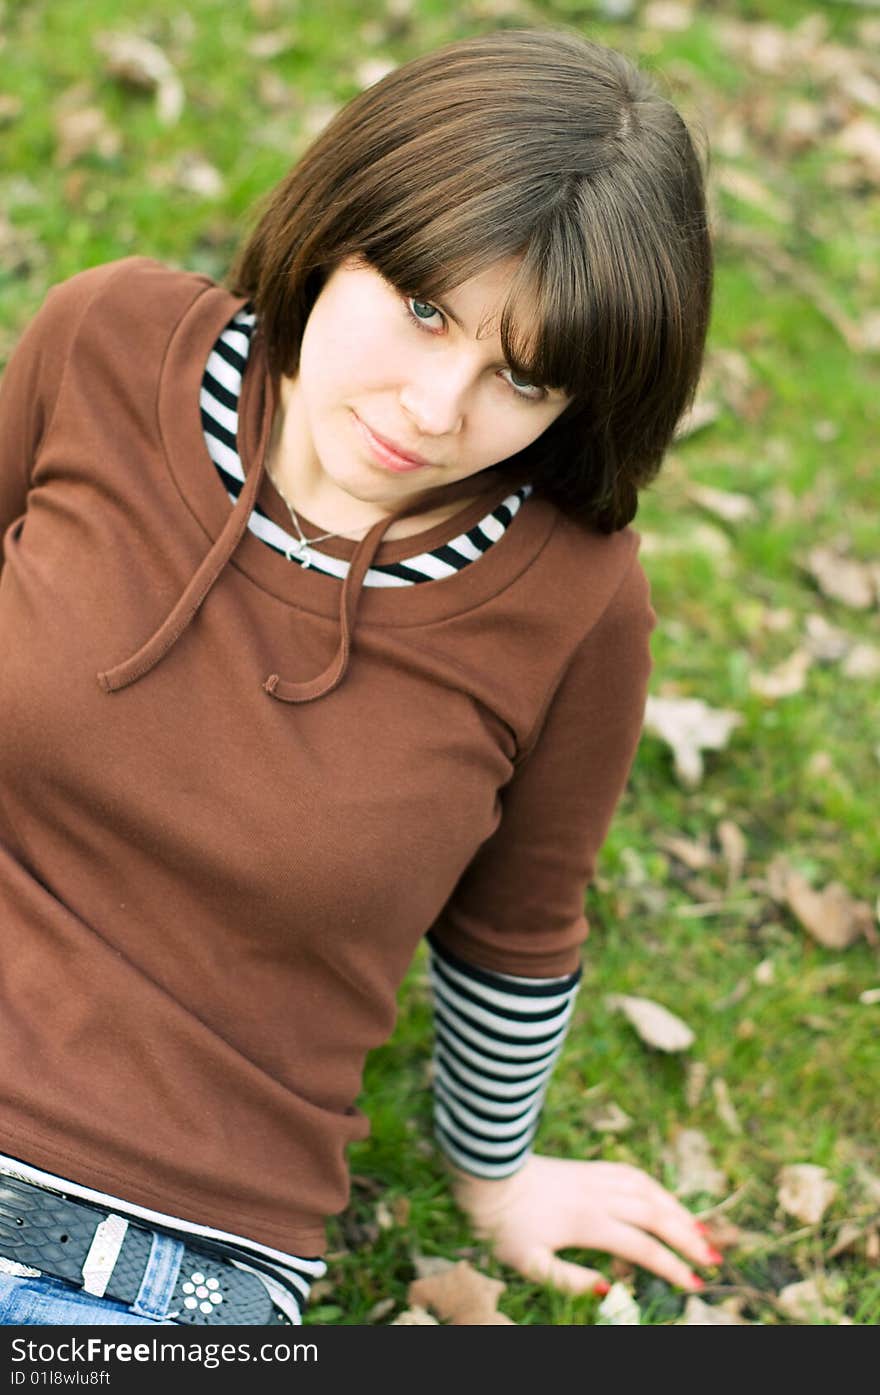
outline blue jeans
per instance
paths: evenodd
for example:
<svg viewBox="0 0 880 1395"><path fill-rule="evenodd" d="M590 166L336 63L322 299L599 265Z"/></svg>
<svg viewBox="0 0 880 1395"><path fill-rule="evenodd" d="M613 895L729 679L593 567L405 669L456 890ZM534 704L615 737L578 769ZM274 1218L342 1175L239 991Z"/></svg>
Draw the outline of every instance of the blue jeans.
<svg viewBox="0 0 880 1395"><path fill-rule="evenodd" d="M0 1325L105 1325L139 1324L180 1325L166 1316L177 1280L184 1248L183 1242L154 1232L150 1256L137 1297L130 1305L88 1293L65 1282L42 1275L38 1277L13 1275L0 1271Z"/></svg>

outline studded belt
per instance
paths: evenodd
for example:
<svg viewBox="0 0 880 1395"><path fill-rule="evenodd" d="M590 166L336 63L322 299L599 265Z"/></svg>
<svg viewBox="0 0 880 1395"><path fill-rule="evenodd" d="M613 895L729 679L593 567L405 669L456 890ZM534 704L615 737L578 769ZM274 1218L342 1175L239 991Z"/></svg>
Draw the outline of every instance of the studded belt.
<svg viewBox="0 0 880 1395"><path fill-rule="evenodd" d="M136 1224L128 1217L64 1196L18 1178L0 1175L0 1255L92 1294L128 1305L135 1304L150 1260L155 1234L168 1234ZM208 1240L202 1245L183 1244L179 1269L165 1316L180 1324L263 1325L290 1324L256 1274L239 1269L219 1252L230 1247ZM262 1265L248 1254L246 1262L256 1269ZM277 1269L271 1275L278 1282Z"/></svg>

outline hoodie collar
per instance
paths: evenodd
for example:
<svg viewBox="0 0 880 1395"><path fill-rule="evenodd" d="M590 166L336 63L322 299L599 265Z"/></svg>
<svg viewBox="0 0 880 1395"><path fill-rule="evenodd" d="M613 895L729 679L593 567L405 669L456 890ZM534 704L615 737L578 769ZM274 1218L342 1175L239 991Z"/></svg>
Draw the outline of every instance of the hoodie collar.
<svg viewBox="0 0 880 1395"><path fill-rule="evenodd" d="M97 674L98 681L105 692L112 693L140 680L162 660L187 628L241 542L262 485L272 429L280 397L280 378L268 372L264 338L258 326L252 337L248 360L248 375L252 385L258 377L266 384L259 430L247 472L240 494L224 525L170 612L137 651L115 666ZM423 498L402 505L373 526L356 547L340 591L338 611L338 643L332 659L323 671L308 681L292 682L273 672L261 683L264 691L277 700L291 703L310 702L332 691L343 680L349 664L358 606L365 576L381 544L384 534L394 521L430 507ZM489 511L528 476L523 471L522 481L496 478L494 490L485 496L485 510ZM473 494L473 476L443 489L442 498L447 501ZM244 389L239 412L244 412Z"/></svg>

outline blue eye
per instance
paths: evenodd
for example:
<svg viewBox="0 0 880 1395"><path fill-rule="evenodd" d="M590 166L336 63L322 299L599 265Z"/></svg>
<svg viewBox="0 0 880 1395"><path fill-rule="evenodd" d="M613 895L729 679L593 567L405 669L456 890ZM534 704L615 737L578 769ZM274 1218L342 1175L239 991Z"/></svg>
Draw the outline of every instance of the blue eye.
<svg viewBox="0 0 880 1395"><path fill-rule="evenodd" d="M524 398L528 402L542 402L547 394L547 389L543 388L535 382L531 382L529 378L519 378L512 368L508 368L508 381L510 385L520 398Z"/></svg>
<svg viewBox="0 0 880 1395"><path fill-rule="evenodd" d="M436 315L442 313L426 302L420 301L413 297L409 297L407 302L417 307L421 306L430 312L429 316L423 317L416 312L412 317L421 322L428 318L432 315Z"/></svg>

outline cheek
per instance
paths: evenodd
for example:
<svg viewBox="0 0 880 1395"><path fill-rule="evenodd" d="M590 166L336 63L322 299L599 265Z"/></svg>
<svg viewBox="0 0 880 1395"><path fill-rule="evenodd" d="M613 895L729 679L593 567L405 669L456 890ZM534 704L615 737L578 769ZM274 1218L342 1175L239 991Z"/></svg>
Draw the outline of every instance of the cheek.
<svg viewBox="0 0 880 1395"><path fill-rule="evenodd" d="M404 381L405 357L389 336L360 329L356 337L349 332L331 326L310 335L311 320L303 338L300 366L304 390L309 401L331 404L342 396L348 399L375 389L393 387Z"/></svg>
<svg viewBox="0 0 880 1395"><path fill-rule="evenodd" d="M523 450L546 431L549 424L546 418L536 408L534 416L530 414L530 407L513 402L509 405L497 404L492 415L490 434L496 446L497 459L502 459Z"/></svg>

